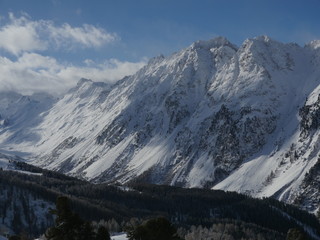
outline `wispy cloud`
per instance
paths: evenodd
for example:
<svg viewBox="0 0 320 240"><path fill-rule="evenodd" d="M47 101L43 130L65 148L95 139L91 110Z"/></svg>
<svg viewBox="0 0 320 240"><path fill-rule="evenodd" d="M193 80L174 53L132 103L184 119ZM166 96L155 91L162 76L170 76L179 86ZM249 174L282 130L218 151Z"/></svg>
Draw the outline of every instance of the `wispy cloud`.
<svg viewBox="0 0 320 240"><path fill-rule="evenodd" d="M75 85L78 81L82 77L91 79L95 81L114 82L127 75L133 74L145 64L144 60L135 63L133 62L124 62L114 59L108 60L103 63L97 64L90 60L85 61L89 64L85 66L76 66L69 64L66 65L58 62L55 58L41 55L37 53L23 53L15 62L5 57L0 57L0 91L14 91L26 94L30 94L41 91L49 92L53 94L60 94L64 92Z"/></svg>
<svg viewBox="0 0 320 240"><path fill-rule="evenodd" d="M67 23L60 25L56 25L53 21L45 20L32 20L31 17L24 13L20 17L16 17L13 13L9 13L8 21L1 21L0 28L0 48L16 56L20 55L24 52L41 51L53 48L58 49L63 48L63 49L86 48L98 48L104 45L119 39L118 34L108 32L104 29L92 25L86 24L76 27L72 26Z"/></svg>
<svg viewBox="0 0 320 240"><path fill-rule="evenodd" d="M48 31L48 34L50 38L49 42L53 43L54 42L57 47L61 48L73 48L78 47L95 48L100 47L105 44L115 41L117 39L117 35L108 33L103 29L91 25L85 24L80 27L73 27L66 23L59 27L54 26L51 22L46 22L44 26L44 32Z"/></svg>

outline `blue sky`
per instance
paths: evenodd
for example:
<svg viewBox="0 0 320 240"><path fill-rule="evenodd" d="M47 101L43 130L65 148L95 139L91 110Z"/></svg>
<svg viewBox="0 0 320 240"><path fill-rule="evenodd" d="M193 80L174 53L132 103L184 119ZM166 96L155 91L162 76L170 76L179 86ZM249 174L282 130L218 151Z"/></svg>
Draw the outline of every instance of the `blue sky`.
<svg viewBox="0 0 320 240"><path fill-rule="evenodd" d="M320 0L314 0L203 0L72 0L0 0L0 60L9 64L6 68L0 66L0 73L7 78L13 79L24 76L24 80L10 81L0 77L0 90L18 90L18 85L27 87L20 91L29 92L46 90L51 82L53 86L61 86L54 91L60 92L76 83L81 74L88 78L91 73L93 80L102 81L113 81L125 75L133 73L145 63L149 58L161 54L168 55L183 48L200 39L208 39L218 36L224 36L239 46L245 39L261 35L267 35L276 40L284 42L295 42L301 45L314 39L320 39ZM25 64L32 58L37 65ZM31 86L39 82L37 90ZM25 72L16 72L22 68ZM38 80L27 80L33 78Z"/></svg>

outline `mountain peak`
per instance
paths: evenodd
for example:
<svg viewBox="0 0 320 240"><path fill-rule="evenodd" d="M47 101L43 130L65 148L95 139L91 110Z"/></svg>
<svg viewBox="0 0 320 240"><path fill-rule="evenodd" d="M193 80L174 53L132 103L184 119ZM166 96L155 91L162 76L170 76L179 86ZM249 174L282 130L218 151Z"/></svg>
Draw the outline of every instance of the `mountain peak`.
<svg viewBox="0 0 320 240"><path fill-rule="evenodd" d="M208 40L199 40L195 42L191 45L191 48L196 48L194 49L203 48L208 49L221 47L222 46L229 46L234 49L237 49L237 47L233 44L226 38L221 36Z"/></svg>
<svg viewBox="0 0 320 240"><path fill-rule="evenodd" d="M313 49L319 49L320 47L320 40L314 40L306 44L306 47Z"/></svg>
<svg viewBox="0 0 320 240"><path fill-rule="evenodd" d="M249 38L244 41L242 45L242 46L255 45L261 46L264 45L275 44L279 44L284 45L284 44L278 41L277 41L266 35L262 35L253 38Z"/></svg>
<svg viewBox="0 0 320 240"><path fill-rule="evenodd" d="M88 83L92 83L94 82L90 79L82 78L78 81L77 86L79 87L84 84Z"/></svg>
<svg viewBox="0 0 320 240"><path fill-rule="evenodd" d="M272 42L276 40L274 40L268 36L266 35L261 35L256 37L255 36L254 40L259 41L268 42Z"/></svg>

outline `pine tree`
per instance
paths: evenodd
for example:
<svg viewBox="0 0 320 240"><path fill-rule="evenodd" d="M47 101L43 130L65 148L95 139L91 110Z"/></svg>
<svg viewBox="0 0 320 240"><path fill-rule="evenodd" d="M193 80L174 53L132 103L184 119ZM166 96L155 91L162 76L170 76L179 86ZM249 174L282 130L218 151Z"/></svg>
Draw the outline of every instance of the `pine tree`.
<svg viewBox="0 0 320 240"><path fill-rule="evenodd" d="M99 240L108 240L112 239L110 237L110 235L107 229L103 226L99 226L96 236L96 238L94 239Z"/></svg>
<svg viewBox="0 0 320 240"><path fill-rule="evenodd" d="M177 231L167 219L162 217L150 220L146 222L146 223L139 226L130 231L129 230L128 236L129 240L180 240L180 239L177 235Z"/></svg>
<svg viewBox="0 0 320 240"><path fill-rule="evenodd" d="M20 236L14 235L15 236L10 236L8 240L21 240Z"/></svg>
<svg viewBox="0 0 320 240"><path fill-rule="evenodd" d="M95 237L95 233L93 231L93 227L92 229L91 223L87 222L86 222L82 224L80 228L79 226L78 240L91 240L96 239Z"/></svg>
<svg viewBox="0 0 320 240"><path fill-rule="evenodd" d="M295 228L291 228L293 229L289 229L287 235L286 240L307 240L306 236L299 230Z"/></svg>
<svg viewBox="0 0 320 240"><path fill-rule="evenodd" d="M89 223L84 222L77 214L71 211L69 203L69 198L62 196L57 198L56 205L56 209L51 210L52 214L56 215L55 226L48 229L45 235L48 240L80 240L84 239L88 240L90 239L94 239L94 235L92 227Z"/></svg>
<svg viewBox="0 0 320 240"><path fill-rule="evenodd" d="M51 227L46 231L45 236L47 240L110 240L110 235L107 229L103 226L99 226L97 233L94 232L92 224L88 222L83 221L76 213L72 212L70 207L69 200L67 197L62 196L57 198L56 205L56 209L52 209L50 213L56 215L55 226Z"/></svg>

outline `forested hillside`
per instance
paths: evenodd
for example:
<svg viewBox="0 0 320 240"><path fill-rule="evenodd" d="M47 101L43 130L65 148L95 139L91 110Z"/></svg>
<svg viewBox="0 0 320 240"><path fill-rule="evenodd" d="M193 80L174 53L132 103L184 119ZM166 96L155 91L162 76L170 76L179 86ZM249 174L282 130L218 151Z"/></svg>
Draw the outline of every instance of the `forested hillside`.
<svg viewBox="0 0 320 240"><path fill-rule="evenodd" d="M73 210L79 213L82 218L92 221L107 221L113 219L120 229L133 219L140 221L161 216L165 217L178 227L183 227L186 235L191 226L201 226L209 229L220 224L231 226L239 226L244 230L244 226L256 226L249 229L263 229L262 233L272 231L279 236L285 236L289 229L295 228L315 236L320 229L320 225L315 216L290 205L268 198L260 200L233 192L225 192L220 190L190 189L157 185L139 184L132 183L126 186L115 186L104 184L94 184L31 166L20 162L17 167L24 171L39 173L35 175L6 171L0 171L1 213L7 212L10 194L17 195L11 203L12 212L24 212L25 214L10 218L2 213L0 220L17 232L29 231L35 236L52 224L52 217L48 215L47 209L53 206L58 196L65 195L71 199ZM44 219L39 226L39 219ZM34 202L39 204L30 204Z"/></svg>

